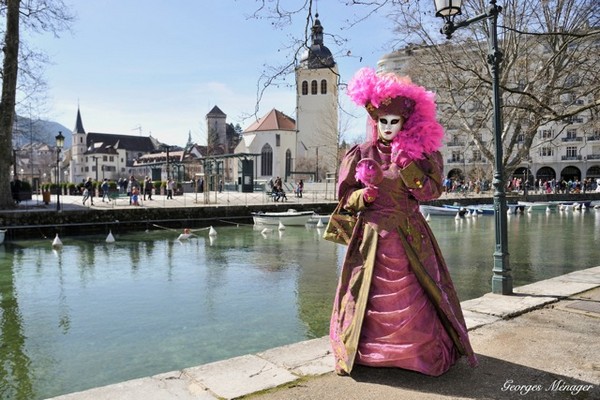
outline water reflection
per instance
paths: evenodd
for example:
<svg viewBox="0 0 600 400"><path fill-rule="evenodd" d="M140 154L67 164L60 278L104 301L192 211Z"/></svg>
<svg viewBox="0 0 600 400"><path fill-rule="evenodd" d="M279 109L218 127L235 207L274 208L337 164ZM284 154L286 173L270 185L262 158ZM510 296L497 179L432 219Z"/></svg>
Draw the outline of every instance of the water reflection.
<svg viewBox="0 0 600 400"><path fill-rule="evenodd" d="M0 375L3 398L43 398L232 357L327 334L331 306L345 247L322 240L320 230L288 227L285 231L262 232L251 227L218 228L218 236L212 238L204 230L189 240L177 241L178 233L161 231L116 235L116 243L106 243L104 237L63 238L64 247L53 251L48 241L6 243L0 247L0 296L2 340ZM508 224L510 261L515 286L598 265L600 250L594 243L600 238L600 211L582 213L535 213L511 217ZM433 217L430 222L447 262L461 301L490 292L494 242L494 219L490 217L466 218Z"/></svg>
<svg viewBox="0 0 600 400"><path fill-rule="evenodd" d="M5 250L4 246L0 244L0 270L9 272L0 274L0 393L2 398L29 398L33 396L33 378L29 367L30 361L26 351L26 338L24 334L22 317L19 309L18 294L15 288L15 279L10 270L12 269L10 257Z"/></svg>

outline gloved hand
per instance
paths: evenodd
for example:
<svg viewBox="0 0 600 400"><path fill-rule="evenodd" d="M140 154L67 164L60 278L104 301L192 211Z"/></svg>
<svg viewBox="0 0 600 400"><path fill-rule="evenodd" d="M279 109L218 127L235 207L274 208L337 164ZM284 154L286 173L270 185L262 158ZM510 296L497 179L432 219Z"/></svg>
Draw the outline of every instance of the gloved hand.
<svg viewBox="0 0 600 400"><path fill-rule="evenodd" d="M413 161L406 151L400 149L396 152L393 152L392 157L392 161L396 163L400 168L404 168Z"/></svg>
<svg viewBox="0 0 600 400"><path fill-rule="evenodd" d="M369 186L364 189L363 190L363 198L365 202L370 203L374 202L378 195L378 187L376 186Z"/></svg>

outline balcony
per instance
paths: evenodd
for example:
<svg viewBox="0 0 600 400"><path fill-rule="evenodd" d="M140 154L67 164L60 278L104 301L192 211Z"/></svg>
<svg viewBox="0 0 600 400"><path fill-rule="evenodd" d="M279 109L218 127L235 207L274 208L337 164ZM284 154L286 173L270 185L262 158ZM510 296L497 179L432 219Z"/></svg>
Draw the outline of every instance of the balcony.
<svg viewBox="0 0 600 400"><path fill-rule="evenodd" d="M566 138L561 138L561 141L564 142L579 142L583 141L583 138L581 137L564 137Z"/></svg>
<svg viewBox="0 0 600 400"><path fill-rule="evenodd" d="M592 136L588 136L587 138L587 141L600 141L600 135L596 135Z"/></svg>
<svg viewBox="0 0 600 400"><path fill-rule="evenodd" d="M464 164L464 160L460 159L447 159L446 163L449 164Z"/></svg>
<svg viewBox="0 0 600 400"><path fill-rule="evenodd" d="M452 141L447 143L447 146L450 147L464 147L466 144L466 142L462 141L458 141L454 140Z"/></svg>
<svg viewBox="0 0 600 400"><path fill-rule="evenodd" d="M566 156L561 156L561 160L564 161L580 161L582 160L582 156L580 155L575 155L571 156L565 155Z"/></svg>
<svg viewBox="0 0 600 400"><path fill-rule="evenodd" d="M595 160L600 159L600 154L590 154L586 156L586 159L589 160Z"/></svg>

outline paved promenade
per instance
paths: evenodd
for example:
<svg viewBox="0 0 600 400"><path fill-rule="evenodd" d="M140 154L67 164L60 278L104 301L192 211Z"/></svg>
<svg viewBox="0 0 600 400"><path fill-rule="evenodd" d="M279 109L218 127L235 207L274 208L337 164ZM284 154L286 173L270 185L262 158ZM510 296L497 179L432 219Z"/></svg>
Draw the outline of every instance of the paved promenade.
<svg viewBox="0 0 600 400"><path fill-rule="evenodd" d="M57 397L56 400L107 400L232 399L236 398L269 400L312 399L316 400L339 399L357 400L444 399L600 399L600 266L516 288L511 296L489 294L462 303L473 346L481 365L471 369L463 359L448 372L437 378L399 369L356 367L351 377L339 377L333 371L333 360L326 337L208 364Z"/></svg>

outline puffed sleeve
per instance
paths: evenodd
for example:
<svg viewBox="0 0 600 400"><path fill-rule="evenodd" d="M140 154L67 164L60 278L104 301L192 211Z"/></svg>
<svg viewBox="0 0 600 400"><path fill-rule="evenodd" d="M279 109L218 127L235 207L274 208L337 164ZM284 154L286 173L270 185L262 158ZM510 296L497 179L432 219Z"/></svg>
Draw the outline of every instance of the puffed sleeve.
<svg viewBox="0 0 600 400"><path fill-rule="evenodd" d="M343 205L345 209L355 212L360 211L368 206L364 200L362 194L364 187L355 177L357 164L362 158L360 147L361 146L357 145L348 150L341 162L339 170L338 198L344 202Z"/></svg>
<svg viewBox="0 0 600 400"><path fill-rule="evenodd" d="M426 155L424 159L418 160L413 160L401 170L401 176L403 181L413 196L419 201L426 201L438 198L442 193L442 184L443 162L440 152L436 152Z"/></svg>

